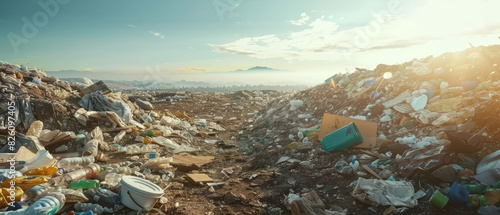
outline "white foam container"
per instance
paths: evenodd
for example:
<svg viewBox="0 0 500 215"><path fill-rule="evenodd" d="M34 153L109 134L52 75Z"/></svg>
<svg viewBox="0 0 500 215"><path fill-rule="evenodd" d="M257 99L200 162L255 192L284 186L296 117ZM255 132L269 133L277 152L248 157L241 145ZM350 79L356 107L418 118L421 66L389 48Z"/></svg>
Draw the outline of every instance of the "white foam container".
<svg viewBox="0 0 500 215"><path fill-rule="evenodd" d="M164 195L164 191L160 187L153 183L147 180L138 177L132 176L123 176L120 182L121 184L121 188L120 192L121 202L127 207L134 210L139 211L142 209L147 211L151 210L154 206L157 200Z"/></svg>

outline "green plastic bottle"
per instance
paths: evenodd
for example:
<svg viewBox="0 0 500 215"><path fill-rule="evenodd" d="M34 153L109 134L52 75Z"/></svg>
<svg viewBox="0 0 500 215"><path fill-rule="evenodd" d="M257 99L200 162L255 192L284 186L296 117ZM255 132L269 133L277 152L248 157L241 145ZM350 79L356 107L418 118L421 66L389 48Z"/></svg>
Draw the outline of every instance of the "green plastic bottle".
<svg viewBox="0 0 500 215"><path fill-rule="evenodd" d="M487 206L486 199L485 201L484 196L475 194L471 195L470 195L467 202L469 204L473 207L476 208L483 206Z"/></svg>
<svg viewBox="0 0 500 215"><path fill-rule="evenodd" d="M99 187L99 181L97 180L77 180L79 181L74 181L70 183L69 188L74 189L80 189L78 188L86 189L95 188Z"/></svg>
<svg viewBox="0 0 500 215"><path fill-rule="evenodd" d="M466 188L469 190L470 194L485 194L486 190L486 186L482 184L473 185L469 184L471 185L466 185Z"/></svg>

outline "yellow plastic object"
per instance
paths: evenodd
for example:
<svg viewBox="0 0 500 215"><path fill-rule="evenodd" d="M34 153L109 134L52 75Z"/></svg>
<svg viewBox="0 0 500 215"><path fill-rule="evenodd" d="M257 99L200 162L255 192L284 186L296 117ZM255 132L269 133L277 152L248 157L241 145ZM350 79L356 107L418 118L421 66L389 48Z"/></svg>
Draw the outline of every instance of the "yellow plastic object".
<svg viewBox="0 0 500 215"><path fill-rule="evenodd" d="M154 134L154 136L163 136L163 133L161 131L157 130L153 130Z"/></svg>
<svg viewBox="0 0 500 215"><path fill-rule="evenodd" d="M23 190L27 190L35 186L40 184L47 183L50 177L46 176L20 176L22 177L17 177L13 179L8 179L1 183L1 186L5 188L9 188L11 186L9 182L14 181L15 185L20 187Z"/></svg>
<svg viewBox="0 0 500 215"><path fill-rule="evenodd" d="M24 175L29 176L50 176L54 174L58 171L58 168L52 166L50 167L44 167L30 170L24 173Z"/></svg>
<svg viewBox="0 0 500 215"><path fill-rule="evenodd" d="M2 209L8 207L10 202L14 202L21 201L22 195L23 197L24 192L20 187L16 186L15 186L13 190L10 190L10 188L1 188L0 197L0 209ZM14 198L15 199L10 199L12 198L11 194L13 194Z"/></svg>
<svg viewBox="0 0 500 215"><path fill-rule="evenodd" d="M143 141L141 142L144 144L151 144L152 142L152 138L150 137L144 137Z"/></svg>

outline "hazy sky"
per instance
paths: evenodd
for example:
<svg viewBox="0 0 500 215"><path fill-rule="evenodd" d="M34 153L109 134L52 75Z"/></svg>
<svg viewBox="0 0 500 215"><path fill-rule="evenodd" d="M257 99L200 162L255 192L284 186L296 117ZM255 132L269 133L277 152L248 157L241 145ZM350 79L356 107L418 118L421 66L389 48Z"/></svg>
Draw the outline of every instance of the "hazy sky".
<svg viewBox="0 0 500 215"><path fill-rule="evenodd" d="M500 1L474 0L405 1L389 0L360 0L356 1L338 0L311 0L307 1L289 0L158 0L143 1L115 0L100 1L94 0L51 0L27 1L5 0L0 2L0 37L0 60L12 63L33 65L50 71L67 70L145 72L148 67L160 73L180 72L185 73L202 73L208 71L227 71L260 66L304 72L319 71L344 72L347 67L351 72L355 66L373 68L380 63L401 63L409 60L468 48L469 42L475 45L499 44L500 20L498 16Z"/></svg>

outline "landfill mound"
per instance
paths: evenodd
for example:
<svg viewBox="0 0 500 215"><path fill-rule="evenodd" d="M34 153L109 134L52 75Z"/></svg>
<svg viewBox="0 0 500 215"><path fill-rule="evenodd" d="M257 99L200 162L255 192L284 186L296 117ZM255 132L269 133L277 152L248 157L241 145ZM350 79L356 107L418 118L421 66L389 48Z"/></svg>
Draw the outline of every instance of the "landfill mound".
<svg viewBox="0 0 500 215"><path fill-rule="evenodd" d="M0 62L0 180L0 210L16 214L133 214L142 212L150 214L438 214L446 213L497 214L500 201L500 123L500 76L497 71L500 58L500 46L488 46L414 60L400 65L378 65L374 70L358 69L353 73L333 75L322 84L299 92L265 91L243 91L219 93L142 91L127 93L113 91L101 81L95 83L86 78L83 83L62 81L55 77L49 77L40 69Z"/></svg>

